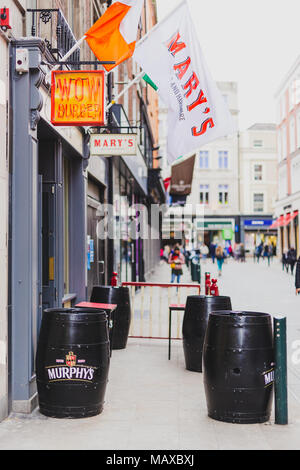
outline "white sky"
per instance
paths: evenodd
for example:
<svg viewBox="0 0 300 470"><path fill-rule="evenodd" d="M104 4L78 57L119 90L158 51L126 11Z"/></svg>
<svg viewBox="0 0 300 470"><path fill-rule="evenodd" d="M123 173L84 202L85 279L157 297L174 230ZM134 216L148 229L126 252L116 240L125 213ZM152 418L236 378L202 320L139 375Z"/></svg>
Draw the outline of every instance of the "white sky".
<svg viewBox="0 0 300 470"><path fill-rule="evenodd" d="M238 85L238 93L240 114L239 119L240 130L244 130L257 122L276 122L276 108L274 96L282 80L290 69L300 53L300 0L188 0L189 2L201 47L210 71L216 81L236 81ZM157 0L158 12L158 20L162 18L179 4L182 0Z"/></svg>

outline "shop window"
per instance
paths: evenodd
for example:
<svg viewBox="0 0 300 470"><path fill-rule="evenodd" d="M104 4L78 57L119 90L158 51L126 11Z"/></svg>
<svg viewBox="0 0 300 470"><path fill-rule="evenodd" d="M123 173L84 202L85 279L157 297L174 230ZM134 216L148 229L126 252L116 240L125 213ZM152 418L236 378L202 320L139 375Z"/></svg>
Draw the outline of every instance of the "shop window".
<svg viewBox="0 0 300 470"><path fill-rule="evenodd" d="M228 205L229 201L228 185L219 185L219 205Z"/></svg>
<svg viewBox="0 0 300 470"><path fill-rule="evenodd" d="M264 212L264 194L262 193L255 193L253 197L253 206L254 212Z"/></svg>
<svg viewBox="0 0 300 470"><path fill-rule="evenodd" d="M207 205L209 204L209 185L200 185L200 204Z"/></svg>

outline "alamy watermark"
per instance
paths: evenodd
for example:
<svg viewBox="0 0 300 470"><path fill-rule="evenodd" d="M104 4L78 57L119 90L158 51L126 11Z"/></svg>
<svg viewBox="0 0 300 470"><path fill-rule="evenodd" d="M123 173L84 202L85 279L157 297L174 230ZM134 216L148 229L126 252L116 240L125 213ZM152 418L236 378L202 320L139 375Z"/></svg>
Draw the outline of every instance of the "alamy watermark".
<svg viewBox="0 0 300 470"><path fill-rule="evenodd" d="M97 235L98 239L119 239L124 231L131 240L142 239L160 239L161 230L163 230L165 238L181 239L183 232L191 230L192 224L197 226L198 233L204 230L204 206L200 204L195 205L189 204L182 206L171 207L165 204L163 205L153 204L149 207L142 204L134 204L128 207L117 209L115 205L109 204L103 204L98 207L96 216L99 220L97 226Z"/></svg>

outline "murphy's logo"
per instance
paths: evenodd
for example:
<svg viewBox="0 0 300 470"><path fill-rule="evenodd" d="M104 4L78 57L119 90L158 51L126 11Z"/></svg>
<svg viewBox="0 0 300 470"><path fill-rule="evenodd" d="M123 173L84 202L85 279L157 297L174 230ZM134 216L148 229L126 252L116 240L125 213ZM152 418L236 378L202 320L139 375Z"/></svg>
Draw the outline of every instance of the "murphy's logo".
<svg viewBox="0 0 300 470"><path fill-rule="evenodd" d="M48 378L50 383L54 382L63 381L77 381L92 382L94 377L95 369L96 368L84 365L79 365L79 362L86 362L84 361L77 361L77 357L72 351L66 355L65 360L57 360L56 363L63 363L62 365L50 366L46 367Z"/></svg>
<svg viewBox="0 0 300 470"><path fill-rule="evenodd" d="M66 357L66 365L70 367L72 367L76 365L76 356L73 352L69 352L69 353Z"/></svg>
<svg viewBox="0 0 300 470"><path fill-rule="evenodd" d="M262 374L264 378L264 384L266 388L274 383L274 369L270 369Z"/></svg>

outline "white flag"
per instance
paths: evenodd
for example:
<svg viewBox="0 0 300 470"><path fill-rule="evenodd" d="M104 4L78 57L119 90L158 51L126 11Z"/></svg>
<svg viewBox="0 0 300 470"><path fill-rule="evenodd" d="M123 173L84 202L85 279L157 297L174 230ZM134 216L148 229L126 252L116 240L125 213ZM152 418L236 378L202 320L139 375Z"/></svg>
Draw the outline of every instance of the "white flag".
<svg viewBox="0 0 300 470"><path fill-rule="evenodd" d="M174 162L178 157L183 156L220 137L235 133L233 120L229 110L216 84L213 80L207 68L189 11L188 3L184 2L166 18L162 21L137 44L133 58L157 86L160 96L168 107L168 159L170 163Z"/></svg>

